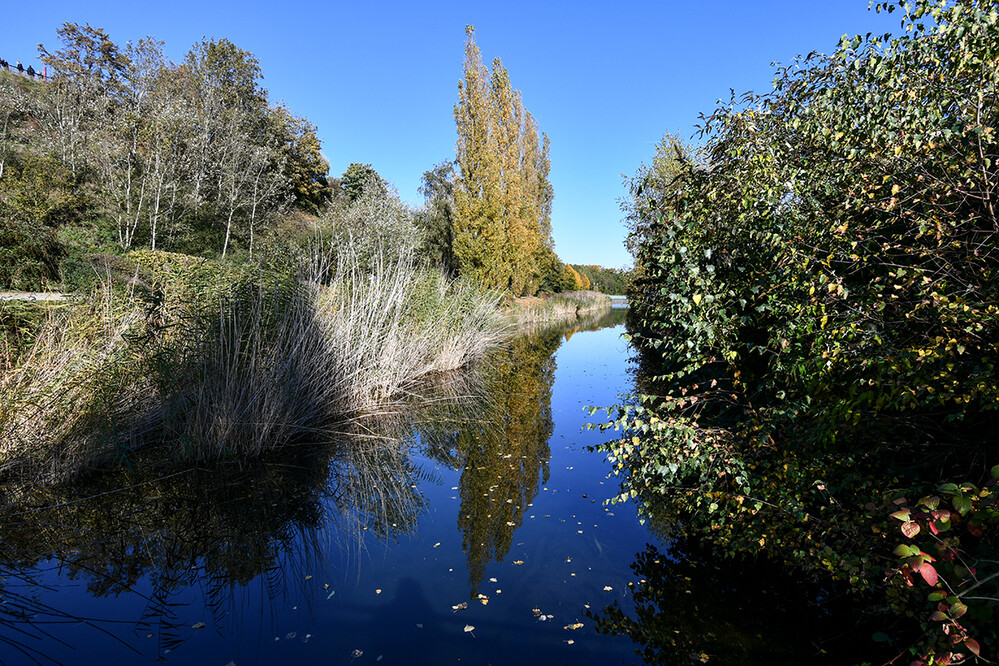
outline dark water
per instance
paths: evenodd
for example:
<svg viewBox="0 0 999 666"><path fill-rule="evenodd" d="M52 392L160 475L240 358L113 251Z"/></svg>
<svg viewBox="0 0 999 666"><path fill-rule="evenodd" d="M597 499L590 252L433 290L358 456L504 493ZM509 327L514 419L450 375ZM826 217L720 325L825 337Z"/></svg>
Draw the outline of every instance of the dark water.
<svg viewBox="0 0 999 666"><path fill-rule="evenodd" d="M586 449L610 435L584 430L586 405L609 405L630 388L629 351L623 339L623 309L581 326L521 336L494 357L476 381L439 388L434 401L359 425L349 436L287 449L253 462L157 474L120 468L81 483L7 498L0 513L0 662L86 664L165 662L183 664L633 664L854 663L843 651L855 631L849 610L831 618L827 592L798 584L764 563L729 564L686 544L664 543L640 523L631 504L604 505L619 490L602 455Z"/></svg>
<svg viewBox="0 0 999 666"><path fill-rule="evenodd" d="M477 386L488 391L486 400L448 400L361 426L351 439L284 451L252 464L177 471L157 480L123 468L71 488L49 490L9 504L1 518L0 658L6 663L142 663L152 661L209 664L330 663L375 664L631 663L635 658L631 640L598 634L584 613L616 600L628 604L629 564L651 538L629 506L603 506L616 489L601 456L585 449L606 435L582 430L585 404L608 405L629 388L627 345L621 340L623 309L579 330L547 331L521 337L493 359Z"/></svg>

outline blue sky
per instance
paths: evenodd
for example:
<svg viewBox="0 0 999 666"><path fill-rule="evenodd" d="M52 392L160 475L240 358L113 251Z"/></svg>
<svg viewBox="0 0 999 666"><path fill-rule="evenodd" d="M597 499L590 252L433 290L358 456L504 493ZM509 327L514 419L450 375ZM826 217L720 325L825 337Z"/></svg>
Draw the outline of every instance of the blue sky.
<svg viewBox="0 0 999 666"><path fill-rule="evenodd" d="M719 0L643 2L547 1L393 3L388 1L235 3L180 0L154 3L51 0L43 4L20 2L6 4L0 32L0 57L37 64L37 43L58 49L56 30L66 20L104 28L118 44L150 35L165 42L166 55L177 62L202 37L226 38L258 57L272 101L282 100L295 113L316 123L333 174L341 174L350 162L368 163L396 185L403 199L418 205L423 200L417 191L422 173L441 160L454 159L453 109L462 66L465 24L473 24L485 61L500 56L525 104L551 139L552 181L555 191L553 230L557 253L564 261L618 267L629 264L618 201L625 193L622 175L631 174L652 155L656 142L667 129L692 139L699 112L709 112L730 90L763 92L772 88L773 61L788 63L798 54L832 51L842 34L897 31L899 16L868 12L866 0Z"/></svg>

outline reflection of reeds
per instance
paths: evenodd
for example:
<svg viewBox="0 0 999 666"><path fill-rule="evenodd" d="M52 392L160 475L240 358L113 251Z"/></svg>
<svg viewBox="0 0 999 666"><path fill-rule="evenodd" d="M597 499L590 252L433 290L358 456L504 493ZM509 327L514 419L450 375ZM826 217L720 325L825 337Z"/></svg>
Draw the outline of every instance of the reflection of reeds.
<svg viewBox="0 0 999 666"><path fill-rule="evenodd" d="M129 459L140 446L160 439L169 443L173 456L200 459L252 455L336 428L413 392L427 376L459 368L483 356L508 335L497 313L498 296L417 268L411 260L377 261L372 269L362 268L349 251L329 255L315 248L301 276L262 275L255 282L242 276L203 289L181 307L120 296L108 288L94 296L89 309L50 319L22 364L0 377L0 476L20 475L40 483L64 479L114 458Z"/></svg>
<svg viewBox="0 0 999 666"><path fill-rule="evenodd" d="M76 624L88 616L86 624L144 651L151 647L128 640L136 634L154 633L159 650L175 647L187 637L192 623L205 617L202 602L219 630L238 615L245 601L238 596L249 584L259 589L261 604L285 603L290 595L307 603L326 599L328 586L344 576L325 559L339 550L349 559L358 559L367 536L389 538L412 532L425 506L417 485L420 472L407 455L408 443L394 438L404 423L393 421L386 430L370 421L366 433L268 454L244 466L228 464L199 469L192 468L157 479L148 471L113 469L73 485L33 489L0 511L0 650L23 650L42 661L57 642L38 647L48 635L48 623ZM59 603L59 580L82 579L93 597L138 597L145 607L134 617L89 616L86 606L62 607ZM200 603L190 606L190 589L200 591ZM46 573L59 569L61 577Z"/></svg>

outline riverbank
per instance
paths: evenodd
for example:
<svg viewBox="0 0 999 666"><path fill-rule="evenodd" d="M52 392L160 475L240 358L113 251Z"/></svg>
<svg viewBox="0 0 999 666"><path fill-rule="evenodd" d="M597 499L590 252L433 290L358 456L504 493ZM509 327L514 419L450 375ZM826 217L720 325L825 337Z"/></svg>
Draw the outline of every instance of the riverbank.
<svg viewBox="0 0 999 666"><path fill-rule="evenodd" d="M571 322L587 314L611 308L612 302L611 297L601 293L592 291L570 291L544 297L525 297L508 299L503 310L504 316L518 325L538 323L549 324Z"/></svg>
<svg viewBox="0 0 999 666"><path fill-rule="evenodd" d="M42 313L33 323L34 344L12 352L0 381L0 476L45 483L70 479L88 470L133 459L137 451L156 444L165 461L249 456L337 430L420 394L419 384L429 377L471 365L506 339L508 324L499 316L499 295L418 267L412 261L380 262L363 269L349 253L334 256L315 251L292 266L251 268L162 252L133 252L119 260L130 280L106 280L87 299Z"/></svg>

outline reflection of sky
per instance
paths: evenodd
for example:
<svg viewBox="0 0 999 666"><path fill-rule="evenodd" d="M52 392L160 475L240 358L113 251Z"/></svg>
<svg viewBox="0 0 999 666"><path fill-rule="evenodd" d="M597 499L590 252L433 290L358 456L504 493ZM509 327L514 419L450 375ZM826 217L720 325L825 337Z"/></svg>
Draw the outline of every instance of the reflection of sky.
<svg viewBox="0 0 999 666"><path fill-rule="evenodd" d="M610 406L628 387L626 344L620 338L624 326L575 333L557 350L552 402L554 433L551 439L550 479L524 511L503 562L488 561L479 590L489 603L470 598L467 567L458 524L460 473L418 456L423 473L413 480L427 502L415 533L384 542L370 537L361 551L354 545L322 540L324 553L314 557L281 558L273 572L233 591L216 616L204 606L211 594L196 583L176 594L179 645L159 655L177 663L396 663L500 663L617 663L634 659L629 639L595 635L590 622L575 632L564 627L584 620L584 604L598 610L615 599L625 602L630 563L651 537L636 521L632 505L602 506L602 500L617 493L618 483L607 477L602 455L585 449L611 435L581 429L587 419L599 423L600 414L590 417L583 410L584 405ZM89 615L127 620L109 629L143 651L141 657L114 640L84 625L58 628L59 633L74 649L58 649L58 656L67 663L107 663L111 654L119 661L148 661L156 657L155 641L126 621L140 614L145 602L136 595L88 601L82 584L71 583L48 601L63 604L71 598ZM543 622L535 618L534 608L554 618ZM452 611L452 606L468 601L468 610ZM204 621L204 629L191 628Z"/></svg>

